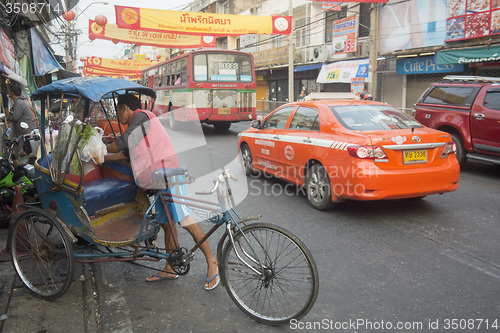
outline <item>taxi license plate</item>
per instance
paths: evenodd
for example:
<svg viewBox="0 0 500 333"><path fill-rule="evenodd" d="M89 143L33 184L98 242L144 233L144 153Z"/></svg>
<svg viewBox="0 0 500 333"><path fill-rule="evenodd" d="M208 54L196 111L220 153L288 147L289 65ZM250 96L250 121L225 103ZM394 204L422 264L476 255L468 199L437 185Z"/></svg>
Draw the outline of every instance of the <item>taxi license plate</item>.
<svg viewBox="0 0 500 333"><path fill-rule="evenodd" d="M218 114L221 115L227 115L231 114L231 108L219 108L218 110Z"/></svg>
<svg viewBox="0 0 500 333"><path fill-rule="evenodd" d="M404 160L404 164L411 164L426 163L427 161L427 150L404 150L403 153Z"/></svg>

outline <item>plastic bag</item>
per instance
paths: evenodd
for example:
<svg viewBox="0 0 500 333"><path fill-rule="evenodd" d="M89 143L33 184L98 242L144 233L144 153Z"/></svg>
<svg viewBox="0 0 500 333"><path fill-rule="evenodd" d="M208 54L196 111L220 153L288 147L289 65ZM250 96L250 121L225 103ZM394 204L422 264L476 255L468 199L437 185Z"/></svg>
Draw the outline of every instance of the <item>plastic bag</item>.
<svg viewBox="0 0 500 333"><path fill-rule="evenodd" d="M94 162L100 165L104 162L104 158L107 153L107 148L102 139L104 133L103 129L98 127L94 127L94 134L90 138L87 145L88 153L92 158Z"/></svg>

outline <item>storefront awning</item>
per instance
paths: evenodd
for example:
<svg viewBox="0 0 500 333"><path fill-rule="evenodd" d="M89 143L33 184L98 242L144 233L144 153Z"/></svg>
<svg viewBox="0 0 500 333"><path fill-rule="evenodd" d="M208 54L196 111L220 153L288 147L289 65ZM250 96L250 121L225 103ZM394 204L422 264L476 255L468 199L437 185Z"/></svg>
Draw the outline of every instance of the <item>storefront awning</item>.
<svg viewBox="0 0 500 333"><path fill-rule="evenodd" d="M312 65L307 65L294 67L294 72L298 72L312 70L321 68L324 65L322 64L314 64Z"/></svg>
<svg viewBox="0 0 500 333"><path fill-rule="evenodd" d="M482 47L463 49L459 49L438 51L435 56L435 62L437 65L456 64L463 64L483 62L494 61L500 60L500 46L492 46L488 47Z"/></svg>

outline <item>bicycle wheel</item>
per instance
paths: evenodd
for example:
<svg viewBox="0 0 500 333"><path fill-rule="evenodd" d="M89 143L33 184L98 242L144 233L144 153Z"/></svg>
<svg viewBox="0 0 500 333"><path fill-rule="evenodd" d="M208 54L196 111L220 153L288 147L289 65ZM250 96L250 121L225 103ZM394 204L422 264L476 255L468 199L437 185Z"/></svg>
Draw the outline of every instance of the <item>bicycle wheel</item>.
<svg viewBox="0 0 500 333"><path fill-rule="evenodd" d="M40 209L29 209L21 214L14 223L10 235L10 251L15 269L19 277L32 294L46 300L53 300L64 294L72 283L74 267L74 257L72 245L69 237L57 219L50 214Z"/></svg>
<svg viewBox="0 0 500 333"><path fill-rule="evenodd" d="M284 228L275 225L264 223L254 223L242 228L243 232L237 232L234 236L235 248L229 240L223 250L221 269L221 274L225 287L231 298L242 311L259 322L271 325L279 325L288 323L292 319L300 319L310 311L317 297L319 286L319 279L316 265L309 251L297 237ZM260 262L264 266L264 275L258 274L242 262L238 257L237 253L247 263L258 272L262 272Z"/></svg>

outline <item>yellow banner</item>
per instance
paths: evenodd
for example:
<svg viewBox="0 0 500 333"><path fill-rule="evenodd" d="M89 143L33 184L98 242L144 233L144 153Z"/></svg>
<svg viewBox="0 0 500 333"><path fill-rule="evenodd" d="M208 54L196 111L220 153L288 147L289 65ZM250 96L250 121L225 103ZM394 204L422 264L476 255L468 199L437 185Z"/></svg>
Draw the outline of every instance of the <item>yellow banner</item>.
<svg viewBox="0 0 500 333"><path fill-rule="evenodd" d="M83 72L84 76L100 76L121 77L125 76L129 77L140 78L141 74L141 72L128 71L120 71L107 69L103 69L84 66L83 68Z"/></svg>
<svg viewBox="0 0 500 333"><path fill-rule="evenodd" d="M153 64L151 60L139 60L117 59L106 58L94 57L88 57L85 63L86 67L100 68L103 69L109 69L117 71L122 71L135 72L140 71L145 68L150 66Z"/></svg>
<svg viewBox="0 0 500 333"><path fill-rule="evenodd" d="M291 16L271 16L237 15L176 11L120 6L115 5L116 23L119 28L153 31L170 32L195 35L236 36L247 34L272 34L289 35L291 32Z"/></svg>
<svg viewBox="0 0 500 333"><path fill-rule="evenodd" d="M92 20L89 20L89 40L99 39L110 40L116 43L118 42L131 43L139 45L144 45L171 48L188 48L211 47L215 47L215 36L209 36L182 35L177 33L149 31L129 29L123 29L113 24L107 24L103 27Z"/></svg>

